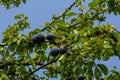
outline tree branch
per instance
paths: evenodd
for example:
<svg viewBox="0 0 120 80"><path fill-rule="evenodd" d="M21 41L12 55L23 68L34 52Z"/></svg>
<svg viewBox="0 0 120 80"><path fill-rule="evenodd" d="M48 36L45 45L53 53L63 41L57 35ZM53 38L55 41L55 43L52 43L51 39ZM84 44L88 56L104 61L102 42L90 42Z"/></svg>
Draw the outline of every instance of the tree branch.
<svg viewBox="0 0 120 80"><path fill-rule="evenodd" d="M12 45L17 43L17 41L13 42L8 45L7 43L1 43L0 46L2 47ZM28 43L32 43L32 41L30 40L26 41L22 41L20 42Z"/></svg>
<svg viewBox="0 0 120 80"><path fill-rule="evenodd" d="M67 8L64 10L68 9L71 10L72 8L78 0L77 0L74 2ZM61 17L66 14L66 11L64 11L64 13L56 18L56 20L60 18ZM47 30L45 29L49 27L47 26L42 29L40 30L42 31ZM0 44L1 47L7 46L7 44ZM53 21L49 24L51 25L55 22ZM15 42L14 42L9 45L11 45L17 43Z"/></svg>
<svg viewBox="0 0 120 80"><path fill-rule="evenodd" d="M7 67L13 64L9 62L5 62L7 63L0 63L0 69L5 68L3 67Z"/></svg>
<svg viewBox="0 0 120 80"><path fill-rule="evenodd" d="M33 74L39 70L43 68L52 63L57 61L59 58L60 57L56 58L56 59L49 62L45 64L44 64L35 70L31 72L24 76L26 77Z"/></svg>
<svg viewBox="0 0 120 80"><path fill-rule="evenodd" d="M56 20L65 15L66 13L66 9L67 9L71 10L72 8L78 0L77 0L71 4L68 8L66 8L62 15L59 15L56 19ZM48 26L47 26L40 31L42 31L46 30L47 27L48 29ZM49 24L51 25L55 22L53 21Z"/></svg>
<svg viewBox="0 0 120 80"><path fill-rule="evenodd" d="M22 65L27 66L32 65L32 64L28 62L24 63L14 63L8 62L4 63L0 62L0 69L2 69L2 68L14 65L18 65L18 66ZM35 65L40 65L38 66L43 65L45 64L41 62L35 62Z"/></svg>

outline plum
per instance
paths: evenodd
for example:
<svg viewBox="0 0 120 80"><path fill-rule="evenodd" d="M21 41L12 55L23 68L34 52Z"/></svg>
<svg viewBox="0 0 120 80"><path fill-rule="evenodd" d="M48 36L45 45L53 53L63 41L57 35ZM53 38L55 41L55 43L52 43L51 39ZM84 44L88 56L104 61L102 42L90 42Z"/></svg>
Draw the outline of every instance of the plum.
<svg viewBox="0 0 120 80"><path fill-rule="evenodd" d="M48 40L51 41L56 39L56 36L54 34L50 33L46 36L47 41Z"/></svg>
<svg viewBox="0 0 120 80"><path fill-rule="evenodd" d="M62 54L66 53L66 48L53 48L50 50L50 54L53 56L57 56L59 53Z"/></svg>
<svg viewBox="0 0 120 80"><path fill-rule="evenodd" d="M35 43L41 43L45 41L45 36L44 35L39 33L40 34L37 34L32 37L32 41Z"/></svg>
<svg viewBox="0 0 120 80"><path fill-rule="evenodd" d="M59 48L53 48L50 50L50 54L53 56L57 56L59 53Z"/></svg>
<svg viewBox="0 0 120 80"><path fill-rule="evenodd" d="M66 48L58 48L59 52L59 53L63 54L66 53Z"/></svg>
<svg viewBox="0 0 120 80"><path fill-rule="evenodd" d="M85 80L86 79L84 75L83 77L82 75L78 77L78 80Z"/></svg>

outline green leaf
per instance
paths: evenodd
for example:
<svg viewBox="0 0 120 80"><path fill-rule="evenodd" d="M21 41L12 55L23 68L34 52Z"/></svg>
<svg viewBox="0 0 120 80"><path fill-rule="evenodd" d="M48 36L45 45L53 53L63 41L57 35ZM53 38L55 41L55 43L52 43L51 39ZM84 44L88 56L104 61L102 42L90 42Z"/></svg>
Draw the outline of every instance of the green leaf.
<svg viewBox="0 0 120 80"><path fill-rule="evenodd" d="M43 25L43 26L48 27L50 26L50 23L49 22L45 22Z"/></svg>
<svg viewBox="0 0 120 80"><path fill-rule="evenodd" d="M58 26L61 27L68 27L70 25L68 23L62 20L58 21L53 22Z"/></svg>
<svg viewBox="0 0 120 80"><path fill-rule="evenodd" d="M81 5L80 7L79 5L79 10L83 11L85 7Z"/></svg>
<svg viewBox="0 0 120 80"><path fill-rule="evenodd" d="M26 15L23 14L19 14L14 17L16 19L20 19Z"/></svg>
<svg viewBox="0 0 120 80"><path fill-rule="evenodd" d="M69 11L66 15L66 16L70 17L78 15L77 14L77 13L70 10Z"/></svg>
<svg viewBox="0 0 120 80"><path fill-rule="evenodd" d="M101 71L97 68L99 67L95 67L94 74L96 79L100 79L101 75L102 77Z"/></svg>
<svg viewBox="0 0 120 80"><path fill-rule="evenodd" d="M25 2L26 4L26 0L22 0L24 4Z"/></svg>
<svg viewBox="0 0 120 80"><path fill-rule="evenodd" d="M99 67L104 74L104 75L108 75L108 68L103 64L98 64L97 66Z"/></svg>

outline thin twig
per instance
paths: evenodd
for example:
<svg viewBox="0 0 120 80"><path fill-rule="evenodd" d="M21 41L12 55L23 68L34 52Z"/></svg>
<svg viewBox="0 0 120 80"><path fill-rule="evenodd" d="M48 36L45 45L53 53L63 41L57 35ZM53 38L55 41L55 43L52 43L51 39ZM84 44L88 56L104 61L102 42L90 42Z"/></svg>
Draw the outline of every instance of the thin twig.
<svg viewBox="0 0 120 80"><path fill-rule="evenodd" d="M58 59L57 57L56 59L49 62L41 66L35 70L24 76L26 77L33 74L39 70L43 68L52 63L57 61Z"/></svg>
<svg viewBox="0 0 120 80"><path fill-rule="evenodd" d="M78 0L77 0L71 4L68 8L67 7L61 16L60 14L57 18L56 16L56 20L65 15L66 13L66 9L67 9L71 10L72 8ZM40 31L43 31L47 29L45 28L49 28L49 26L47 26ZM49 24L51 25L55 22L53 21Z"/></svg>
<svg viewBox="0 0 120 80"><path fill-rule="evenodd" d="M28 62L24 63L18 63L6 62L4 63L0 62L0 69L1 69L5 67L16 65L21 66L22 65L27 66L32 65L32 64ZM35 65L40 65L38 66L43 65L45 65L41 62L35 62Z"/></svg>
<svg viewBox="0 0 120 80"><path fill-rule="evenodd" d="M77 0L71 4L67 9L71 10L71 9L75 4L78 0ZM56 20L60 18L61 17L66 14L66 11L63 11L65 12L61 15L57 17L56 16ZM42 29L40 30L42 31L47 30L45 29L50 27L48 26L47 26ZM7 44L0 44L1 47L7 46ZM53 21L49 24L51 25L55 22ZM17 42L14 42L9 45L14 44ZM65 8L65 10L66 10L66 9Z"/></svg>

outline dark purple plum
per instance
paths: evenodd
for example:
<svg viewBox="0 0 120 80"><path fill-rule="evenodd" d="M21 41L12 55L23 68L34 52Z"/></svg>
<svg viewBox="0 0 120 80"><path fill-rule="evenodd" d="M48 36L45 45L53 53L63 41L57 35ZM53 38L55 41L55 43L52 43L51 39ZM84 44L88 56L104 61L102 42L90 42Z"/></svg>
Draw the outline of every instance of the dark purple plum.
<svg viewBox="0 0 120 80"><path fill-rule="evenodd" d="M33 35L35 36L32 36L32 40L35 44L37 41L37 35Z"/></svg>
<svg viewBox="0 0 120 80"><path fill-rule="evenodd" d="M47 41L48 40L51 41L56 39L56 36L54 34L50 33L46 36Z"/></svg>
<svg viewBox="0 0 120 80"><path fill-rule="evenodd" d="M59 48L53 48L50 50L50 54L53 56L57 56L59 53Z"/></svg>
<svg viewBox="0 0 120 80"><path fill-rule="evenodd" d="M50 50L50 54L53 56L57 56L59 53L62 54L66 53L66 48L53 48Z"/></svg>
<svg viewBox="0 0 120 80"><path fill-rule="evenodd" d="M85 80L86 79L84 75L83 77L82 75L78 77L78 80Z"/></svg>
<svg viewBox="0 0 120 80"><path fill-rule="evenodd" d="M66 48L58 48L59 52L59 53L63 54L66 53Z"/></svg>
<svg viewBox="0 0 120 80"><path fill-rule="evenodd" d="M45 41L45 36L44 35L39 33L40 34L37 34L32 37L32 41L35 43L41 43Z"/></svg>

